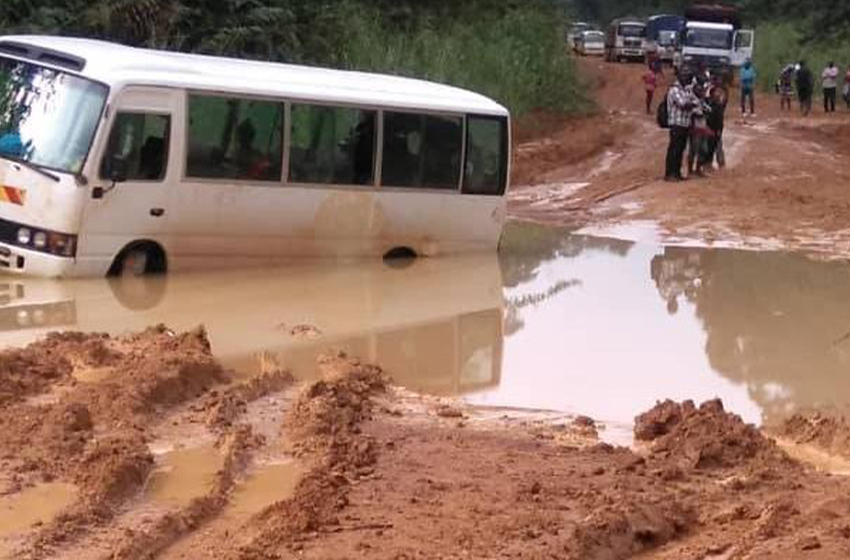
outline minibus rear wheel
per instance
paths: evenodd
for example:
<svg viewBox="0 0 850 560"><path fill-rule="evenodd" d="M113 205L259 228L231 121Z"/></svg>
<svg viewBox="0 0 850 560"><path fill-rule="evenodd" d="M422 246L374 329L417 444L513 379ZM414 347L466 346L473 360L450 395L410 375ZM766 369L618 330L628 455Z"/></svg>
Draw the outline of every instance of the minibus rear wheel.
<svg viewBox="0 0 850 560"><path fill-rule="evenodd" d="M121 251L115 259L108 273L109 276L132 277L166 272L167 264L165 253L159 245L153 242L139 242L130 245Z"/></svg>

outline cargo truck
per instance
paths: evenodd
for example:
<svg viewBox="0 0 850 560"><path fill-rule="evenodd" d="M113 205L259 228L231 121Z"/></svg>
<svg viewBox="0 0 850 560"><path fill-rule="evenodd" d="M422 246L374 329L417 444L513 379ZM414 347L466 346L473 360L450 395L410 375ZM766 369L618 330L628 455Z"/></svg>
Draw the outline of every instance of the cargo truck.
<svg viewBox="0 0 850 560"><path fill-rule="evenodd" d="M606 33L605 46L605 59L610 62L621 62L627 60L635 60L644 61L646 57L646 24L643 20L631 18L614 19L609 25Z"/></svg>
<svg viewBox="0 0 850 560"><path fill-rule="evenodd" d="M646 28L646 46L648 54L654 54L656 58L663 62L670 63L674 61L676 51L679 47L679 39L685 27L686 20L683 16L677 15L666 15L658 15L648 18Z"/></svg>
<svg viewBox="0 0 850 560"><path fill-rule="evenodd" d="M750 29L743 29L739 10L733 6L717 4L697 4L685 9L685 27L681 43L681 59L684 66L693 69L704 67L725 77L727 82L731 82L735 68L742 66L746 60L752 58L754 47L754 31Z"/></svg>

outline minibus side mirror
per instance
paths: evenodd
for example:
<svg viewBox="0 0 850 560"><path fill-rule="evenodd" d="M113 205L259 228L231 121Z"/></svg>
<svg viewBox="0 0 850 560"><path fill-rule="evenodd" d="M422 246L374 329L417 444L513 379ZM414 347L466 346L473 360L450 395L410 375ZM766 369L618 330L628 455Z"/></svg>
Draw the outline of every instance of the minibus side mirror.
<svg viewBox="0 0 850 560"><path fill-rule="evenodd" d="M126 181L128 177L128 169L126 159L118 156L112 156L109 161L109 171L107 175L112 182L108 188L97 186L93 187L91 195L93 199L102 199L106 193L114 189L117 184Z"/></svg>

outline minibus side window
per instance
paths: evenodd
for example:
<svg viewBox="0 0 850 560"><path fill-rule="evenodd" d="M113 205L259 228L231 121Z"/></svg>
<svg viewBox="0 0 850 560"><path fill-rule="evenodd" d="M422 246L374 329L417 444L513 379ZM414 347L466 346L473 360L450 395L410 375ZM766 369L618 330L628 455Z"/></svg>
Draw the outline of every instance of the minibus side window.
<svg viewBox="0 0 850 560"><path fill-rule="evenodd" d="M417 188L457 190L460 176L463 125L460 117L393 112L385 112L384 117L384 146L382 172L382 185L390 187L412 187Z"/></svg>
<svg viewBox="0 0 850 560"><path fill-rule="evenodd" d="M154 114L119 112L115 119L104 156L101 163L100 174L101 178L108 179L112 177L112 167L120 161L123 168L123 174L128 181L162 181L165 177L168 159L170 132L170 116Z"/></svg>
<svg viewBox="0 0 850 560"><path fill-rule="evenodd" d="M282 129L284 112L282 103L253 99L206 95L190 94L186 176L198 178L227 179L262 181L280 181L282 166Z"/></svg>
<svg viewBox="0 0 850 560"><path fill-rule="evenodd" d="M352 108L335 107L299 104L293 104L291 108L291 132L289 178L292 183L371 185L374 181L376 112Z"/></svg>
<svg viewBox="0 0 850 560"><path fill-rule="evenodd" d="M507 123L505 118L499 117L488 117L470 116L467 120L466 160L463 189L464 194L490 195L499 196L503 194L506 186L507 164Z"/></svg>

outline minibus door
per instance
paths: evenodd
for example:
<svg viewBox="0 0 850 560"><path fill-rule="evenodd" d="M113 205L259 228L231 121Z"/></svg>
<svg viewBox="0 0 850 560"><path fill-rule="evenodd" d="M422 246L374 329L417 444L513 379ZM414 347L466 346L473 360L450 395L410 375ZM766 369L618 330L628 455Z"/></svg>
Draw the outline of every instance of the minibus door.
<svg viewBox="0 0 850 560"><path fill-rule="evenodd" d="M171 192L169 185L176 184L179 172L175 140L178 136L179 121L176 117L182 105L182 98L176 91L159 88L131 87L121 91L113 103L98 144L90 172L90 195L83 215L78 253L78 266L85 273L103 270L104 266L110 266L121 252L132 244L152 242L159 245L167 254L171 245L169 203Z"/></svg>

